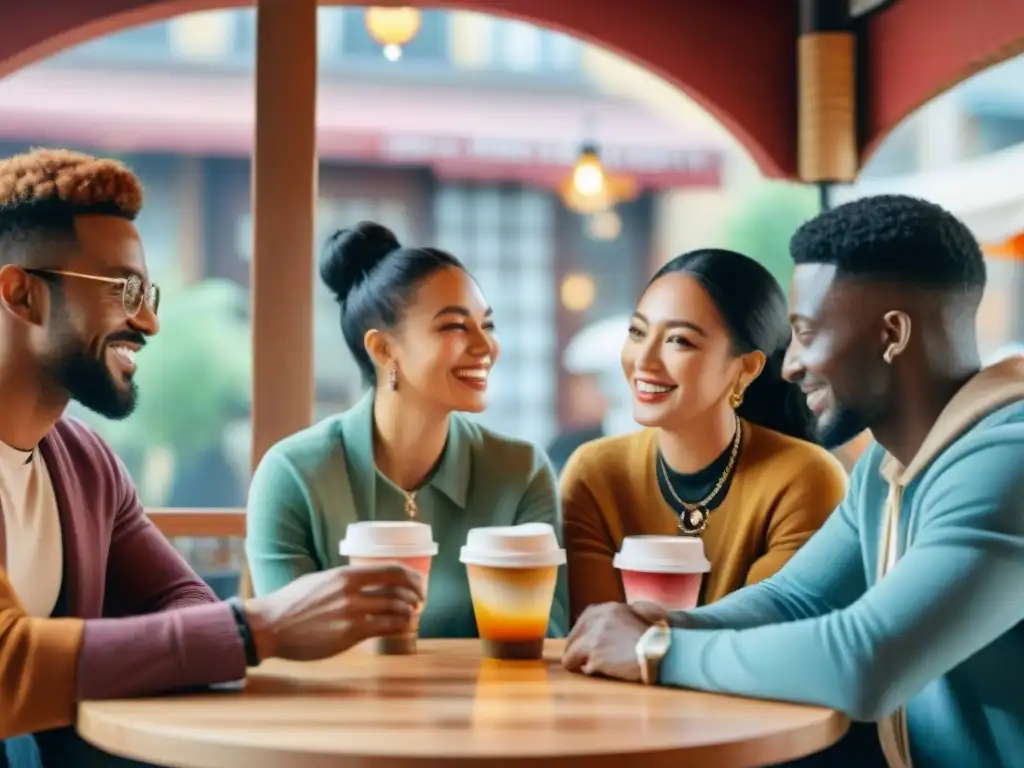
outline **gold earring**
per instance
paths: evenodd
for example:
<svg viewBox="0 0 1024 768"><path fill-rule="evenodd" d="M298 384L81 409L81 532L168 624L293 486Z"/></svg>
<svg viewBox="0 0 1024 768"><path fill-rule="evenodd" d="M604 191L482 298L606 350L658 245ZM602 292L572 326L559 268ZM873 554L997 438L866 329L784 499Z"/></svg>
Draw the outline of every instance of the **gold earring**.
<svg viewBox="0 0 1024 768"><path fill-rule="evenodd" d="M396 391L398 387L397 374L397 367L392 367L389 372L388 381L388 386L391 391Z"/></svg>
<svg viewBox="0 0 1024 768"><path fill-rule="evenodd" d="M741 406L743 402L743 395L742 391L737 390L732 392L729 397L729 405L735 410Z"/></svg>

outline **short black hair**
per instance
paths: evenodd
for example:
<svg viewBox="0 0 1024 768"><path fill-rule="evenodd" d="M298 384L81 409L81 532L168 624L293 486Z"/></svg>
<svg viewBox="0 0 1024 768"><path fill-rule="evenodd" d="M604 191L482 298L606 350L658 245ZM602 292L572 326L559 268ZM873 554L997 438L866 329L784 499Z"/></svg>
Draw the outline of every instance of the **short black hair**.
<svg viewBox="0 0 1024 768"><path fill-rule="evenodd" d="M367 331L376 328L382 330L392 329L400 322L414 292L421 282L439 270L452 267L464 270L463 265L455 256L436 248L402 247L392 231L378 223L363 221L353 228L338 230L327 239L320 260L320 278L334 294L341 308L340 323L344 339L366 382L372 385L377 384L375 367L365 347L364 338Z"/></svg>
<svg viewBox="0 0 1024 768"><path fill-rule="evenodd" d="M820 214L798 228L790 240L790 252L795 264L828 264L837 267L837 275L900 283L934 289L981 294L986 284L986 269L982 251L975 237L963 222L939 205L906 195L878 195L855 200Z"/></svg>

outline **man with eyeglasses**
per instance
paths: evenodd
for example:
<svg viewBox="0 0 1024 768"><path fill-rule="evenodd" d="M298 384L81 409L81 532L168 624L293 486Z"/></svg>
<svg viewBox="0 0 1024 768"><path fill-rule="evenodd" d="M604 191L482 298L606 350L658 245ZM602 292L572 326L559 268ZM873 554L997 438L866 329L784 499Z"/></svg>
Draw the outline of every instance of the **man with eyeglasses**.
<svg viewBox="0 0 1024 768"><path fill-rule="evenodd" d="M246 669L269 657L308 659L332 656L367 638L401 630L424 596L420 576L402 567L340 568L301 578L279 592L246 602L218 600L147 518L124 466L95 433L63 412L71 399L108 418L121 419L132 413L136 400L136 356L158 329L159 289L149 280L141 242L133 223L143 204L140 181L121 163L63 150L36 150L0 161L0 453L0 741L0 767L114 764L87 748L70 729L78 700L136 696L241 679Z"/></svg>

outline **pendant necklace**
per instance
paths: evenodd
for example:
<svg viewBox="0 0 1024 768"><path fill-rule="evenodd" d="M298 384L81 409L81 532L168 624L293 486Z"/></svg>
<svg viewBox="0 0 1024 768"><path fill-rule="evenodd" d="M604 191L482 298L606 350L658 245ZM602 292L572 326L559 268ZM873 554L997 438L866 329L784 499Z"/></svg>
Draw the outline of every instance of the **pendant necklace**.
<svg viewBox="0 0 1024 768"><path fill-rule="evenodd" d="M409 492L402 489L402 492L405 498L405 505L404 510L409 519L416 520L419 514L419 510L416 500L417 491Z"/></svg>
<svg viewBox="0 0 1024 768"><path fill-rule="evenodd" d="M678 508L678 527L682 535L692 537L700 536L707 526L710 513L709 506L716 498L730 476L737 458L741 441L742 423L737 416L735 433L727 466L710 493L697 503L687 502L680 498L673 486L663 454L658 451L658 463L667 488Z"/></svg>

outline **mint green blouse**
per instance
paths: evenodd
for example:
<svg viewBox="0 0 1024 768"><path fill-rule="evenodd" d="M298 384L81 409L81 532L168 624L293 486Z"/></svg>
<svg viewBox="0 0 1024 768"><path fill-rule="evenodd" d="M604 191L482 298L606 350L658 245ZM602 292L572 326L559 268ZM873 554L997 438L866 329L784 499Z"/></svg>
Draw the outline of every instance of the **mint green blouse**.
<svg viewBox="0 0 1024 768"><path fill-rule="evenodd" d="M401 491L376 469L373 457L373 396L370 392L348 411L328 418L277 443L265 454L254 475L248 497L246 550L255 591L259 595L278 589L304 574L346 564L347 560L337 550L349 523L364 520L405 520L405 499ZM430 524L440 549L432 565L427 604L421 619L421 637L476 638L477 631L464 564L459 562L460 549L471 527L547 522L561 535L556 478L544 453L528 443L492 432L460 414L451 415L448 439L439 466L416 497L420 520ZM561 567L548 635L562 638L568 629L565 567Z"/></svg>

